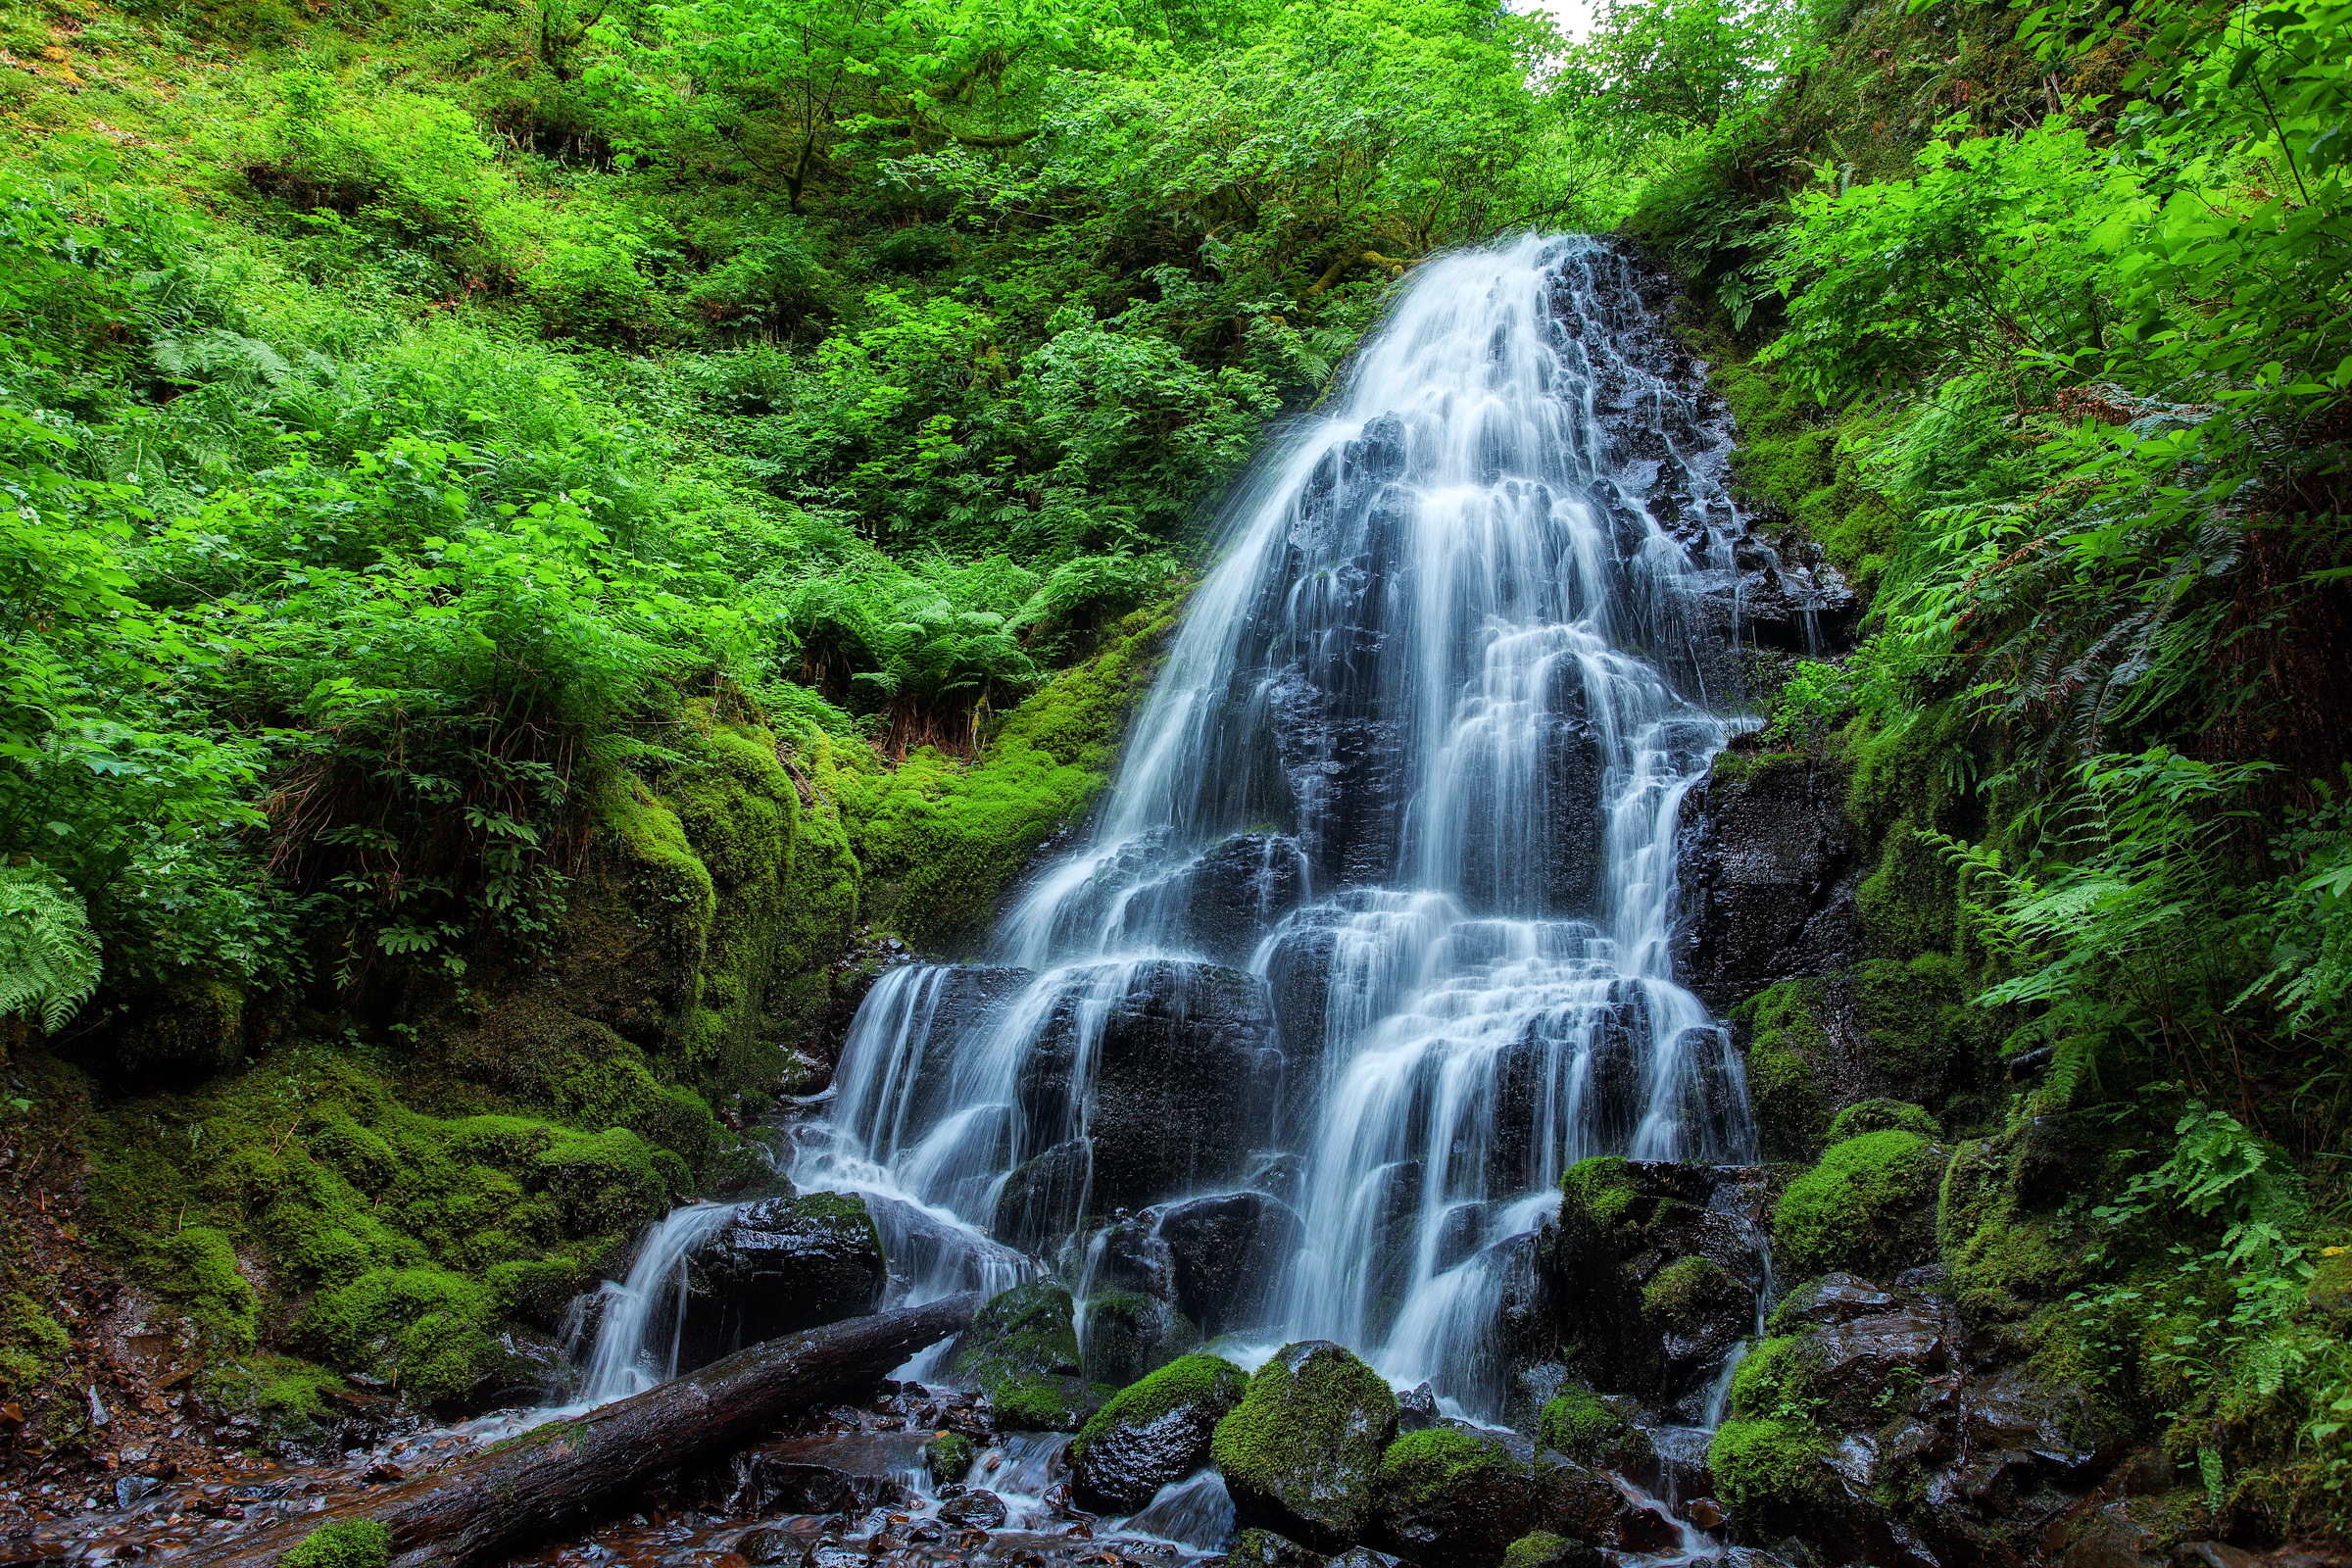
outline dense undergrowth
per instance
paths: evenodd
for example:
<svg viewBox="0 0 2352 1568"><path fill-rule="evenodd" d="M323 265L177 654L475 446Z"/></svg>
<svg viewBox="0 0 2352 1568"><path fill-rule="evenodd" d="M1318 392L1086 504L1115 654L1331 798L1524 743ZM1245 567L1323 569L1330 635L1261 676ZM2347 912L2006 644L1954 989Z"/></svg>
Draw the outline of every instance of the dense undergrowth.
<svg viewBox="0 0 2352 1568"><path fill-rule="evenodd" d="M11 1159L86 1154L92 1245L155 1299L204 1398L297 1434L380 1393L423 1402L484 1398L526 1375L508 1327L553 1331L560 1306L675 1196L761 1178L736 1130L822 1070L843 1010L893 941L964 951L1020 868L1094 797L1201 546L1204 514L1272 418L1313 403L1401 270L1440 245L1569 213L1611 157L1531 80L1557 49L1547 24L1468 4L879 5L716 0L679 7L408 3L347 8L34 0L0 11L0 1004L11 1015ZM103 1447L77 1388L104 1371L43 1306L63 1263L14 1237L0 1394L30 1410L31 1454Z"/></svg>
<svg viewBox="0 0 2352 1568"><path fill-rule="evenodd" d="M1864 854L1856 962L1742 1006L1769 1152L1792 1164L1781 1245L1805 1269L1942 1262L1970 1319L2195 1476L2196 1526L2273 1538L2341 1514L2349 1471L2351 829L2345 815L2348 130L2341 5L1624 4L1577 50L1533 20L1467 3L1061 5L710 0L675 7L42 0L0 10L0 1004L12 1012L13 1140L85 1148L103 1246L191 1327L210 1396L299 1430L352 1396L349 1372L423 1400L478 1397L518 1373L499 1330L551 1314L672 1196L753 1174L734 1127L807 1074L880 928L943 952L969 947L1029 855L1089 803L1200 548L1203 510L1271 421L1319 398L1392 278L1433 248L1528 224L1626 225L1689 285L1684 321L1741 425L1740 478L1758 514L1818 543L1873 605L1860 650L1795 669L1741 766L1794 754L1842 766ZM1716 1459L1726 1486L1801 1501L1826 1439L1783 1354L1757 1353ZM94 1444L35 1262L16 1262L0 1306L0 1378L60 1452ZM1815 1070L1848 1015L1922 1106L1835 1104Z"/></svg>
<svg viewBox="0 0 2352 1568"><path fill-rule="evenodd" d="M2344 1339L2352 913L2343 715L2352 317L2345 11L2332 7L1924 5L1848 7L1808 63L1657 182L1631 221L1696 285L1690 322L1742 426L1741 474L1752 500L1812 536L1872 599L1869 636L1848 659L1799 665L1743 767L1794 753L1842 766L1866 861L1854 894L1863 949L1850 969L1777 986L1742 1008L1768 1143L1813 1165L1781 1200L1775 1238L1798 1272L1941 1262L1968 1321L2048 1379L2082 1392L2085 1442L2151 1445L2190 1479L2163 1500L2157 1535L2267 1540L2340 1524L2351 1475L2352 1359ZM1716 1461L1726 1492L1791 1518L1821 1504L1822 1391L1789 1382L1774 1340L1744 1367ZM1819 1070L1849 1018L1866 1025L1868 1067L1937 1113L1910 1128L1832 1127Z"/></svg>

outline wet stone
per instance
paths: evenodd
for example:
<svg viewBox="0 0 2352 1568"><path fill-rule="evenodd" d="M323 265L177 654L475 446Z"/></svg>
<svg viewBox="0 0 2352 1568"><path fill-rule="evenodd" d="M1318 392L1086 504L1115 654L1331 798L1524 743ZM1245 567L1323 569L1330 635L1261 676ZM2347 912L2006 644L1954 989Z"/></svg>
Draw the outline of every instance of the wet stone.
<svg viewBox="0 0 2352 1568"><path fill-rule="evenodd" d="M1176 1308L1209 1337L1257 1326L1269 1320L1273 1292L1284 1264L1303 1238L1303 1223L1293 1209L1262 1193L1244 1192L1195 1200L1163 1210L1156 1233L1169 1251Z"/></svg>

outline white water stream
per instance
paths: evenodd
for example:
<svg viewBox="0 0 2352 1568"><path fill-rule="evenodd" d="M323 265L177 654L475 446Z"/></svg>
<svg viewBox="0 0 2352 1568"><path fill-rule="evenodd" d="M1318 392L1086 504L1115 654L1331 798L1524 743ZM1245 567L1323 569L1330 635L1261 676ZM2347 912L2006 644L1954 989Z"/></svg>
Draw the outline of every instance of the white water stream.
<svg viewBox="0 0 2352 1568"><path fill-rule="evenodd" d="M999 924L991 968L917 965L887 973L856 1018L829 1121L801 1147L796 1181L870 1193L931 1238L920 1263L893 1255L918 1294L1009 1283L1022 1266L987 1236L1006 1226L1009 1172L1048 1257L1072 1258L1081 1228L1102 1218L1099 1054L1111 1012L1213 960L1268 978L1280 1098L1256 1142L1303 1160L1297 1232L1262 1338L1329 1337L1355 1348L1399 1384L1428 1378L1469 1409L1494 1408L1493 1323L1521 1237L1542 1223L1565 1165L1592 1152L1728 1162L1753 1157L1744 1087L1723 1028L1672 975L1676 811L1727 731L1707 707L1703 675L1728 634L1737 516L1722 483L1729 432L1703 419L1673 376L1627 263L1599 240L1535 237L1424 263L1328 408L1265 460L1230 509L1222 555L1190 603L1085 847L1043 869ZM1193 1191L1242 1186L1240 1171L1209 1171Z"/></svg>

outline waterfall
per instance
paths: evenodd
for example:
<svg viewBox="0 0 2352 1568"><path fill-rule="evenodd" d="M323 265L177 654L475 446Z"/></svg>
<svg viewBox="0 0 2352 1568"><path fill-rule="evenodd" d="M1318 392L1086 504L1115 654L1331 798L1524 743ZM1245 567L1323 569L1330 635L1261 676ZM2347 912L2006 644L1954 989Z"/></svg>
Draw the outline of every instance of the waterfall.
<svg viewBox="0 0 2352 1568"><path fill-rule="evenodd" d="M1427 1380L1470 1409L1498 1402L1494 1325L1568 1163L1592 1153L1725 1162L1753 1158L1744 1086L1725 1029L1674 977L1669 951L1677 808L1727 734L1710 705L1734 631L1740 519L1724 486L1729 435L1647 305L1634 265L1594 237L1535 237L1424 262L1327 406L1260 463L1228 509L1221 551L1174 636L1085 845L1039 871L999 924L988 963L900 967L878 981L852 1026L831 1115L799 1149L796 1181L866 1192L936 1238L918 1267L893 1256L918 1296L1007 1278L1007 1246L1076 1271L1105 1224L1206 1194L1254 1189L1280 1219L1264 1293L1229 1326L1346 1342L1397 1382Z"/></svg>

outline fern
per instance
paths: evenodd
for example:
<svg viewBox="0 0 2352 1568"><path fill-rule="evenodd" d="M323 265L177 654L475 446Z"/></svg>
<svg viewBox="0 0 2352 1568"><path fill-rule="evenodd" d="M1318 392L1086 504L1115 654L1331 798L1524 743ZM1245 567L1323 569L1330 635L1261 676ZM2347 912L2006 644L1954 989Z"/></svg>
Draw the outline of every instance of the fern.
<svg viewBox="0 0 2352 1568"><path fill-rule="evenodd" d="M32 1014L45 1031L54 1032L96 991L101 972L100 950L81 900L44 865L0 865L0 1015Z"/></svg>

